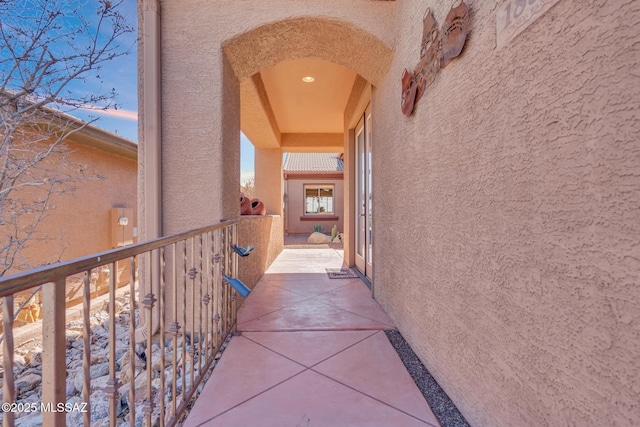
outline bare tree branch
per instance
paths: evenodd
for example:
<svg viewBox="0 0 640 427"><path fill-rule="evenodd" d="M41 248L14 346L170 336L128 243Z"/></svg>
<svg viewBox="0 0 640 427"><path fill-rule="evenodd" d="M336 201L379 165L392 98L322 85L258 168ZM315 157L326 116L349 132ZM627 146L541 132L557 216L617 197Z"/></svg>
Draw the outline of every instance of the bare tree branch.
<svg viewBox="0 0 640 427"><path fill-rule="evenodd" d="M48 238L37 233L38 225L42 222L56 197L73 191L74 184L80 180L102 178L71 161L65 140L88 125L64 114L89 106L96 109L107 109L115 106L113 89L87 90L90 82L104 83L100 76L102 66L119 57L128 54L134 43L127 35L134 31L119 10L124 0L88 2L81 0L54 1L46 0L0 0L0 277L10 271L31 267L20 254L32 242Z"/></svg>

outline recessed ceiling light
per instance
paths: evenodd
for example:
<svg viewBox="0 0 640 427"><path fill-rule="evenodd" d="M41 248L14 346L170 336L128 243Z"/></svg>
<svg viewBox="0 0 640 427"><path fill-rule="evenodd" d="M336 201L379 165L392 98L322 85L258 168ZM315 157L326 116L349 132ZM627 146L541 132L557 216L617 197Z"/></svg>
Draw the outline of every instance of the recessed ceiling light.
<svg viewBox="0 0 640 427"><path fill-rule="evenodd" d="M315 81L315 78L311 76L306 76L302 78L302 80L303 82L310 83Z"/></svg>

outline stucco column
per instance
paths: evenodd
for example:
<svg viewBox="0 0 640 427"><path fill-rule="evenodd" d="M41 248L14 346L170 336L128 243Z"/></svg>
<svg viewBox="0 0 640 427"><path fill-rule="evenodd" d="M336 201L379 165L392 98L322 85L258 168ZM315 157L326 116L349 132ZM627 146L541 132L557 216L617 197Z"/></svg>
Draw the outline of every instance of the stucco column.
<svg viewBox="0 0 640 427"><path fill-rule="evenodd" d="M255 191L256 197L261 199L265 204L267 210L267 214L282 215L282 202L283 187L282 164L282 153L280 149L262 149L256 148L255 153Z"/></svg>
<svg viewBox="0 0 640 427"><path fill-rule="evenodd" d="M144 0L142 4L142 14L139 65L142 69L141 89L142 93L139 98L140 142L141 155L139 156L140 180L142 184L140 194L141 205L140 212L141 241L153 239L162 236L161 154L161 88L160 37L160 19L159 0Z"/></svg>
<svg viewBox="0 0 640 427"><path fill-rule="evenodd" d="M161 120L161 74L160 11L159 0L143 0L141 7L139 26L140 30L140 53L138 63L142 76L139 88L139 173L139 220L140 234L139 241L146 241L163 236L162 217L162 166L161 159L162 143ZM140 296L152 291L153 295L160 295L159 280L152 281L151 277L160 278L160 263L159 254L155 254L151 258L142 260L140 266ZM159 328L159 304L153 307L153 325L144 324L135 331L135 339L137 343L143 342L149 334L154 335Z"/></svg>

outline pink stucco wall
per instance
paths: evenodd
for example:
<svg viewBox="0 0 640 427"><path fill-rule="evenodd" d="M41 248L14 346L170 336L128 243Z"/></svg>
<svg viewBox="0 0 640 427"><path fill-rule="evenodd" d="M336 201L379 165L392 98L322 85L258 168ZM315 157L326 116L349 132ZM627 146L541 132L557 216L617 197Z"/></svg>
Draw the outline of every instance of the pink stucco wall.
<svg viewBox="0 0 640 427"><path fill-rule="evenodd" d="M112 208L128 208L134 211L129 219L131 226L136 226L137 160L67 140L64 144L68 152L67 164L60 172L60 177L70 176L76 178L66 185L64 194L54 195L51 205L36 229L34 237L21 252L20 256L32 267L75 258L112 249L118 244L112 239L112 230L114 226L111 215ZM54 155L46 161L53 163L60 163L59 157ZM43 193L39 192L34 196L41 197ZM84 172L78 172L79 167Z"/></svg>
<svg viewBox="0 0 640 427"><path fill-rule="evenodd" d="M285 232L292 234L311 234L314 230L314 225L321 225L325 234L330 234L332 228L335 224L341 233L344 229L344 187L342 179L330 178L291 178L285 180L285 191L287 199L286 203L285 222ZM305 204L304 189L305 184L323 184L333 185L334 191L334 215L338 219L333 218L329 219L323 218L323 215L304 215Z"/></svg>
<svg viewBox="0 0 640 427"><path fill-rule="evenodd" d="M233 212L222 201L237 203L237 152L239 119L238 78L269 61L235 45L231 62L222 52L224 42L264 24L300 17L333 18L371 33L394 50L389 72L375 81L371 99L374 122L374 287L376 296L421 359L473 425L631 425L639 423L640 331L640 242L640 106L639 2L561 1L504 48L496 51L496 10L504 1L470 1L472 30L464 52L441 72L409 118L400 113L400 77L404 68L413 68L418 61L424 10L430 5L438 22L443 22L451 1L399 0L395 2L341 1L275 1L211 2L163 0L163 193L165 233L214 222ZM324 50L293 48L282 55L288 59L329 52L332 46ZM258 47L268 46L279 36L265 30ZM319 40L328 35L315 20Z"/></svg>
<svg viewBox="0 0 640 427"><path fill-rule="evenodd" d="M640 421L640 290L640 73L639 2L561 1L503 49L496 50L496 9L503 1L472 1L472 31L462 56L443 69L410 118L400 113L400 78L403 68L415 66L419 55L422 15L429 4L441 23L452 2L397 1L397 51L387 79L376 88L374 107L374 213L375 245L375 295L424 362L473 425L637 425Z"/></svg>

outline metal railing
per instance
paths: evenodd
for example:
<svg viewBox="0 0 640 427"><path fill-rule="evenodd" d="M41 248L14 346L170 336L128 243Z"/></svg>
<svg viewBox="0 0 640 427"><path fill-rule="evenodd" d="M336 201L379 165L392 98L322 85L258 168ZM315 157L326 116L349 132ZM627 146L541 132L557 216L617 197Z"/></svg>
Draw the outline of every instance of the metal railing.
<svg viewBox="0 0 640 427"><path fill-rule="evenodd" d="M0 279L0 296L3 301L3 327L4 335L2 351L3 383L3 426L15 426L16 411L28 410L41 412L43 426L62 426L66 424L67 411L81 409L84 427L96 422L91 409L108 398L108 417L111 427L127 421L132 425L141 424L141 408L146 425L174 426L184 413L202 381L215 363L226 340L236 325L236 292L222 280L222 274L237 278L237 256L230 248L231 244L237 244L238 222L234 220L219 224L17 274ZM34 288L42 285L42 313L41 402L21 403L21 394L14 371L14 295ZM73 405L67 404L68 342L66 332L65 288L70 279L82 275L82 330L76 348L82 348L82 388L80 397L75 396ZM108 333L108 380L98 385L92 384L92 351L95 347L92 325L92 272L107 266L109 272L108 315L102 326ZM125 290L125 302L119 297L120 307L129 305L128 318L126 308L118 313L116 295L124 289L116 287L117 266L124 262L130 264L130 276ZM137 299L137 281L144 285L144 294ZM117 329L128 330L116 339Z"/></svg>

